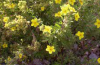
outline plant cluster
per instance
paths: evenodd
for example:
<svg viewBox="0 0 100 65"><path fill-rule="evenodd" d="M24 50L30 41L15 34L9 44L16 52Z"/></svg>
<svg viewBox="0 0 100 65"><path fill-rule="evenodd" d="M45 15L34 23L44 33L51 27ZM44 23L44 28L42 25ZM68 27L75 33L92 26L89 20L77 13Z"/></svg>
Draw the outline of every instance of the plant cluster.
<svg viewBox="0 0 100 65"><path fill-rule="evenodd" d="M92 51L89 55L89 51L90 53L91 49L97 48L96 50L99 53L100 51L98 51L99 47L96 46L99 45L100 41L100 11L100 1L98 0L1 0L0 3L0 49L0 62L1 64L14 65L18 64L19 65L85 65L98 65L100 62L100 54L95 54L98 53ZM93 46L90 44L94 44Z"/></svg>

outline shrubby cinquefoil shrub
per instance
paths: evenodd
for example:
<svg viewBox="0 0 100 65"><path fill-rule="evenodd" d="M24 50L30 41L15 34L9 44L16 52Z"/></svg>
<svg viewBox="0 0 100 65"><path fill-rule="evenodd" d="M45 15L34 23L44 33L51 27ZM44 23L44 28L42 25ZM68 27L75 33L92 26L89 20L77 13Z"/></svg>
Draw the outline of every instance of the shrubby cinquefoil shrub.
<svg viewBox="0 0 100 65"><path fill-rule="evenodd" d="M99 49L100 37L100 29L99 31L100 25L100 1L98 0L1 0L0 3L0 61L1 65L3 64L12 65L98 65L100 62L100 53Z"/></svg>

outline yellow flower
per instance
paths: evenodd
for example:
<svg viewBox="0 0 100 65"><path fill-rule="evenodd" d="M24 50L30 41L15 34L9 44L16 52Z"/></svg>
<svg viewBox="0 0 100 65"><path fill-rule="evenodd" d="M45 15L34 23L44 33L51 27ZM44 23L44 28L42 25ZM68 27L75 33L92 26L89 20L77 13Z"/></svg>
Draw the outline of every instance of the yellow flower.
<svg viewBox="0 0 100 65"><path fill-rule="evenodd" d="M11 31L15 31L16 29L16 27L12 27L11 30Z"/></svg>
<svg viewBox="0 0 100 65"><path fill-rule="evenodd" d="M80 4L83 5L83 0L79 0Z"/></svg>
<svg viewBox="0 0 100 65"><path fill-rule="evenodd" d="M63 0L55 0L56 5L57 4L61 4L61 1Z"/></svg>
<svg viewBox="0 0 100 65"><path fill-rule="evenodd" d="M76 33L76 36L80 37L79 38L80 41L83 37L84 39L84 32L77 31L79 32Z"/></svg>
<svg viewBox="0 0 100 65"><path fill-rule="evenodd" d="M98 19L95 20L97 21L93 24L97 26L97 28L100 28L100 20Z"/></svg>
<svg viewBox="0 0 100 65"><path fill-rule="evenodd" d="M7 48L8 46L8 44L4 43L3 46L3 48Z"/></svg>
<svg viewBox="0 0 100 65"><path fill-rule="evenodd" d="M7 59L9 62L11 59L9 55Z"/></svg>
<svg viewBox="0 0 100 65"><path fill-rule="evenodd" d="M12 2L9 6L9 8L14 8L15 6L14 2L13 4Z"/></svg>
<svg viewBox="0 0 100 65"><path fill-rule="evenodd" d="M80 19L79 13L76 13L75 16L75 20L78 21L79 17Z"/></svg>
<svg viewBox="0 0 100 65"><path fill-rule="evenodd" d="M46 32L51 33L51 29L53 29L49 26L45 26L44 30L43 31L44 34Z"/></svg>
<svg viewBox="0 0 100 65"><path fill-rule="evenodd" d="M59 13L55 13L55 17L61 17L61 12L57 12Z"/></svg>
<svg viewBox="0 0 100 65"><path fill-rule="evenodd" d="M67 15L65 14L69 13L69 9L70 5L68 3L66 6L66 4L62 6L61 7L61 14L63 15Z"/></svg>
<svg viewBox="0 0 100 65"><path fill-rule="evenodd" d="M6 22L4 27L8 27L8 22L7 24Z"/></svg>
<svg viewBox="0 0 100 65"><path fill-rule="evenodd" d="M69 2L71 5L75 5L73 4L77 1L75 0L69 0Z"/></svg>
<svg viewBox="0 0 100 65"><path fill-rule="evenodd" d="M75 8L71 7L69 7L70 12L76 12Z"/></svg>
<svg viewBox="0 0 100 65"><path fill-rule="evenodd" d="M51 54L54 52L55 52L54 46L47 45L46 51L50 52L48 53Z"/></svg>
<svg viewBox="0 0 100 65"><path fill-rule="evenodd" d="M32 22L31 25L32 26L36 27L40 24L37 22L37 18L33 19L30 21Z"/></svg>
<svg viewBox="0 0 100 65"><path fill-rule="evenodd" d="M41 11L44 11L45 9L45 7L41 7Z"/></svg>
<svg viewBox="0 0 100 65"><path fill-rule="evenodd" d="M100 58L99 59L98 57L97 62L100 63Z"/></svg>
<svg viewBox="0 0 100 65"><path fill-rule="evenodd" d="M19 56L20 60L22 58L22 54L20 52Z"/></svg>
<svg viewBox="0 0 100 65"><path fill-rule="evenodd" d="M4 22L8 22L9 21L9 17L4 17L3 20Z"/></svg>

